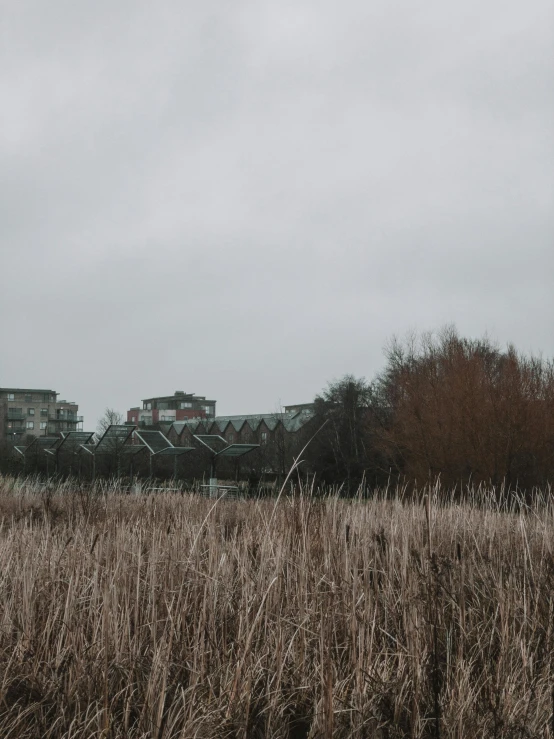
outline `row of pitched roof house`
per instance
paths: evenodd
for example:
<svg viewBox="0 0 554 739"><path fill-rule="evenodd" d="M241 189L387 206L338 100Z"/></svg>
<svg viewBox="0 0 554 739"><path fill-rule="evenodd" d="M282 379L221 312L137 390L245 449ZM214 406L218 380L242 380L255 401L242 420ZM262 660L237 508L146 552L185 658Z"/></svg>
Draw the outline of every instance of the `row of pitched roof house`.
<svg viewBox="0 0 554 739"><path fill-rule="evenodd" d="M259 444L258 449L241 459L241 476L250 476L256 479L280 478L287 473L294 460L313 432L314 415L311 405L307 405L287 407L284 411L271 414L220 416L209 418L170 422L160 421L150 427L160 430L175 447L197 447L195 437L205 435L220 436L228 444ZM220 476L236 474L236 470L222 460L223 464L219 471ZM200 469L195 470L190 469L191 474L200 475Z"/></svg>
<svg viewBox="0 0 554 739"><path fill-rule="evenodd" d="M187 447L195 450L195 454L186 454L179 466L184 477L202 477L209 466L205 451L197 436L219 436L229 445L236 444L257 445L256 449L242 457L238 463L222 459L217 474L232 477L240 470L242 478L267 479L280 479L286 474L307 441L314 434L314 413L312 404L285 406L283 411L268 414L216 416L216 401L178 390L173 395L152 397L142 401L142 407L131 408L127 413L126 425L131 426L138 431L159 430L174 447ZM7 389L5 393L5 404L29 403L37 397L42 403L45 391ZM62 438L69 432L83 431L79 426L63 427L63 433L56 433L46 425L38 431L34 429L27 434L27 447L34 432L35 442L40 434L54 442L58 436ZM40 448L36 445L24 452L28 462L38 459L36 452ZM64 443L55 454L59 463L66 454L69 444ZM25 447L24 439L15 437L9 440L14 444L18 441ZM159 472L169 461L160 459ZM146 464L145 460L136 459L137 466ZM29 415L36 413L34 407L27 410ZM58 394L49 391L54 401ZM14 415L14 411L10 408L9 413ZM46 461L50 458L42 454ZM4 396L0 392L0 401ZM130 435L128 443L132 443ZM79 421L82 426L82 416Z"/></svg>
<svg viewBox="0 0 554 739"><path fill-rule="evenodd" d="M205 435L221 436L227 444L258 444L259 448L242 459L240 463L243 474L251 474L256 477L272 475L279 477L285 474L313 431L313 403L285 406L283 411L267 414L220 416L216 415L216 401L193 393L177 391L171 395L153 396L142 400L142 405L127 410L127 423L141 429L160 430L175 447L199 447L195 437ZM187 469L193 462L192 456L187 459ZM202 455L197 454L193 457L199 460Z"/></svg>
<svg viewBox="0 0 554 739"><path fill-rule="evenodd" d="M90 432L74 432L58 437L36 437L25 445L14 447L15 456L27 473L73 475L84 479L117 475L136 477L178 478L193 480L217 478L228 481L241 480L256 484L265 483L273 484L284 478L307 441L313 435L314 413L308 408L281 413L207 418L170 422L161 421L156 424L138 426L128 421L126 425L112 425L100 436L95 436ZM162 440L165 435L167 448ZM303 468L303 475L310 471ZM183 454L176 452L181 447Z"/></svg>

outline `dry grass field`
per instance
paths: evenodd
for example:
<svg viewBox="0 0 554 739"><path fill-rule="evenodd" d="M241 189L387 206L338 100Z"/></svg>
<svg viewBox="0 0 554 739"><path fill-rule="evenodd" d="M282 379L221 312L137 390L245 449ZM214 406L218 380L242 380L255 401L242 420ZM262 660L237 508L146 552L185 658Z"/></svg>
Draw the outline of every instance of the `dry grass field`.
<svg viewBox="0 0 554 739"><path fill-rule="evenodd" d="M434 489L429 505L377 496L366 502L304 496L258 501L215 501L188 494L127 495L105 488L102 494L74 491L69 484L50 491L0 478L0 737L172 738L265 737L304 739L319 737L417 737L488 738L553 737L554 509L543 500L530 508L445 503L442 490Z"/></svg>

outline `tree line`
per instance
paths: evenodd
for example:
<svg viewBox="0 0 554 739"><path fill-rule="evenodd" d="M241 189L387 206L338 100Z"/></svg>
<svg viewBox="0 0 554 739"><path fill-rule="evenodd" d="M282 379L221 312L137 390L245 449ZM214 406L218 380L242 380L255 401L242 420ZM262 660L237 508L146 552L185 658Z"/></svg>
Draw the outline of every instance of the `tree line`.
<svg viewBox="0 0 554 739"><path fill-rule="evenodd" d="M316 420L321 429L307 452L308 462L321 481L343 485L350 491L364 481L371 487L389 482L420 485L439 478L448 487L482 483L526 490L544 486L554 479L554 364L551 359L519 353L512 345L502 350L488 338L472 339L461 337L453 326L437 332L411 336L403 341L392 339L385 351L386 365L372 382L349 375L331 383L314 400Z"/></svg>
<svg viewBox="0 0 554 739"><path fill-rule="evenodd" d="M288 433L280 422L269 440L243 460L241 475L255 486L275 476L277 485L283 481L294 462L302 458L298 473L315 476L315 485L340 485L346 495L356 492L361 483L369 489L387 484L420 487L439 478L446 488L483 484L529 491L534 487L544 488L554 480L554 362L550 359L522 354L510 345L503 350L488 338L470 339L460 336L454 327L446 327L435 333L415 334L402 341L393 338L385 349L385 366L372 381L347 375L331 383L313 399L314 417L296 433ZM0 448L0 472L47 471L48 459L37 456L24 467L7 443ZM210 466L198 453L179 464L179 475L198 477ZM100 461L97 474L113 474L122 467L117 454ZM99 436L110 423L121 423L122 415L109 408L97 427ZM74 475L81 461L57 459L56 468ZM173 463L161 460L155 464L157 476L175 475ZM137 458L133 473L153 474L147 460ZM232 466L220 472L233 475ZM254 436L241 441L257 442Z"/></svg>

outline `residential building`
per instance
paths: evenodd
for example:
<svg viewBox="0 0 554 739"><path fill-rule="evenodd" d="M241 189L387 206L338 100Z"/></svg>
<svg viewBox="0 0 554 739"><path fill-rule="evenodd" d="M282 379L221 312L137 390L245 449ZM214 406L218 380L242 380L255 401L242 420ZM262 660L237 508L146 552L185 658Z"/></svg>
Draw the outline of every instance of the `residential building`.
<svg viewBox="0 0 554 739"><path fill-rule="evenodd" d="M198 446L194 439L199 435L216 435L221 437L229 444L257 444L261 447L245 461L245 467L258 467L259 472L281 475L285 474L313 431L314 413L308 406L296 411L281 412L266 414L221 416L210 419L194 420L186 420L174 423L165 428L163 424L159 424L159 428L169 439L174 446Z"/></svg>
<svg viewBox="0 0 554 739"><path fill-rule="evenodd" d="M170 423L195 419L214 419L216 411L216 400L207 400L205 396L199 396L181 391L177 391L171 396L158 396L142 400L142 408L138 407L132 408L127 411L127 423L142 426L150 426L163 422Z"/></svg>
<svg viewBox="0 0 554 739"><path fill-rule="evenodd" d="M284 410L285 414L290 415L294 415L301 411L306 412L313 412L314 408L314 403L312 402L310 403L305 403L293 405L285 405Z"/></svg>
<svg viewBox="0 0 554 739"><path fill-rule="evenodd" d="M59 392L47 389L11 388L0 388L0 440L16 443L27 435L36 436L51 435L69 431L82 430L83 417L78 414L78 407L76 403L58 399Z"/></svg>

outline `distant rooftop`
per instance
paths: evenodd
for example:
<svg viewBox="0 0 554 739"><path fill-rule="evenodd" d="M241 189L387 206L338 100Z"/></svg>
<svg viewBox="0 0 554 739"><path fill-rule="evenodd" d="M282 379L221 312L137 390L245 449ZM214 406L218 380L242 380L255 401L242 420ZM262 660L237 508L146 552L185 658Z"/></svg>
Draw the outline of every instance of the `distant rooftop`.
<svg viewBox="0 0 554 739"><path fill-rule="evenodd" d="M300 411L309 410L313 410L314 406L313 402L308 403L304 403L291 405L285 405L283 410L287 413L294 413Z"/></svg>
<svg viewBox="0 0 554 739"><path fill-rule="evenodd" d="M206 396L199 396L192 393L186 393L183 391L174 391L176 392L172 395L152 396L148 398L142 399L142 403L156 400L163 401L169 401L177 399L182 400L189 399L202 400L210 403L214 403L217 401L211 400L206 401Z"/></svg>
<svg viewBox="0 0 554 739"><path fill-rule="evenodd" d="M230 422L238 432L246 422L252 430L256 430L262 422L272 431L280 421L287 431L296 431L311 419L313 415L312 407L305 407L297 411L293 411L261 414L253 414L222 416L217 416L212 419L189 419L171 423L179 435L185 426L193 429L201 424L205 425L215 423L222 433ZM304 404L308 406L312 404Z"/></svg>
<svg viewBox="0 0 554 739"><path fill-rule="evenodd" d="M45 393L58 395L59 393L51 389L29 388L20 388L0 387L0 392L25 393Z"/></svg>

